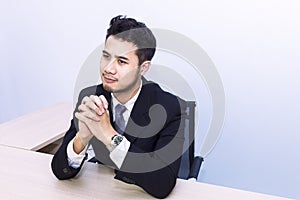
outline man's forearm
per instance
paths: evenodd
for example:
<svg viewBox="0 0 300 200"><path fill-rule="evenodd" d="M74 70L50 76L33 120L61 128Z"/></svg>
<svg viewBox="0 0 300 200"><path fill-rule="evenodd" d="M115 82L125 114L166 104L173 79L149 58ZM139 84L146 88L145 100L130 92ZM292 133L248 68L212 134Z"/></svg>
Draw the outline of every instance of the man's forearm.
<svg viewBox="0 0 300 200"><path fill-rule="evenodd" d="M73 146L74 152L78 154L82 152L85 148L87 144L84 144L83 140L82 140L78 134L77 133L73 141Z"/></svg>

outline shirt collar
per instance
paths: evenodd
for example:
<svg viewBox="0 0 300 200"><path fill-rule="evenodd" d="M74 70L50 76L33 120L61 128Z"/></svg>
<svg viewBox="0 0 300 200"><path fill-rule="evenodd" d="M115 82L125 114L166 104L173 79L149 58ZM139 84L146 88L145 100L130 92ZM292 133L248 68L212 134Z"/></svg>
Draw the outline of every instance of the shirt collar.
<svg viewBox="0 0 300 200"><path fill-rule="evenodd" d="M124 104L123 104L130 113L131 113L131 112L133 108L134 104L136 101L140 93L142 86L142 80L138 90L136 94ZM112 102L113 110L117 104L121 104L122 105L115 97L113 93L112 94Z"/></svg>

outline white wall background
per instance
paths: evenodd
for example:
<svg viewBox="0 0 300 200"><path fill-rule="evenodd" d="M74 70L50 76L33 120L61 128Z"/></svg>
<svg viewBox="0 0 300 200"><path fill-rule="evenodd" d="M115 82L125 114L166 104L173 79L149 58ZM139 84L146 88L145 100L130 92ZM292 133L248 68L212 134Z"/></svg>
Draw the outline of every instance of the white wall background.
<svg viewBox="0 0 300 200"><path fill-rule="evenodd" d="M195 41L204 48L215 64L223 81L226 97L226 118L222 136L211 154L206 158L199 176L199 181L292 198L299 198L299 176L300 163L299 159L300 103L300 58L299 54L300 40L300 2L296 0L256 0L164 1L101 1L76 1L72 0L33 1L1 0L0 17L0 123L32 111L62 101L72 101L75 82L81 66L90 53L103 41L110 18L118 14L126 14L145 22L150 27L168 29L184 34Z"/></svg>

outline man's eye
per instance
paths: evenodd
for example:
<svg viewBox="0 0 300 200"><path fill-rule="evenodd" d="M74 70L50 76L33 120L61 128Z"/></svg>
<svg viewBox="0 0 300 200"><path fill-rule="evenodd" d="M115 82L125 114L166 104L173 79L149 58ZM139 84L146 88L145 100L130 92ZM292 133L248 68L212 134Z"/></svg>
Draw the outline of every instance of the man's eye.
<svg viewBox="0 0 300 200"><path fill-rule="evenodd" d="M122 60L118 60L119 63L122 64L126 64L128 63Z"/></svg>
<svg viewBox="0 0 300 200"><path fill-rule="evenodd" d="M103 54L101 55L105 58L109 58L109 55L105 54Z"/></svg>

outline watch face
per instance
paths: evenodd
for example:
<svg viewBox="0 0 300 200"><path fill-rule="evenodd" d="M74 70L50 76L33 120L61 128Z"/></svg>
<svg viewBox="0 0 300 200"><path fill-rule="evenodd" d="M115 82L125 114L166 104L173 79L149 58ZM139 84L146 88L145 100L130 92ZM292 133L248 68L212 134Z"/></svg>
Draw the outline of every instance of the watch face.
<svg viewBox="0 0 300 200"><path fill-rule="evenodd" d="M123 136L119 135L117 135L114 139L114 143L116 146L120 144L123 139Z"/></svg>

